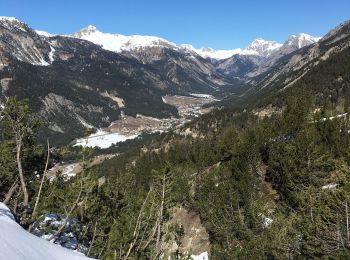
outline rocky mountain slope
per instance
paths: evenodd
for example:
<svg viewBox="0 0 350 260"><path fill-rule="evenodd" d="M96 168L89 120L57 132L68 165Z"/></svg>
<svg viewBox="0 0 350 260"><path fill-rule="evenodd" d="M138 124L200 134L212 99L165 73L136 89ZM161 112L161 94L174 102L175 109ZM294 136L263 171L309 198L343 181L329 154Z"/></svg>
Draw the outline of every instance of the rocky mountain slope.
<svg viewBox="0 0 350 260"><path fill-rule="evenodd" d="M249 82L255 87L249 91L258 94L263 95L269 92L274 92L290 88L292 86L312 72L327 63L330 69L333 66L340 66L342 65L337 63L333 64L328 64L337 56L344 58L348 57L348 53L350 45L350 21L346 21L332 30L317 42L313 44L305 46L287 55L281 57L265 72L254 78ZM345 74L343 75L334 75L334 82L347 78ZM343 67L347 65L344 62ZM328 87L332 88L332 84Z"/></svg>
<svg viewBox="0 0 350 260"><path fill-rule="evenodd" d="M119 118L122 112L134 116L138 114L160 118L178 116L178 112L175 107L165 103L163 97L169 95L209 94L221 98L243 95L248 96L260 95L262 89L271 90L290 86L320 61L348 47L348 22L335 29L320 40L307 34L292 35L284 44L258 39L243 49L221 50L217 51L207 48L197 49L190 45L179 45L158 37L136 35L132 36L104 33L92 25L69 36L52 35L48 33L32 29L26 24L14 18L0 17L0 103L4 103L8 96L16 96L29 99L32 107L47 124L45 128L45 136L51 136L60 142L68 142L81 135L86 127L103 128Z"/></svg>
<svg viewBox="0 0 350 260"><path fill-rule="evenodd" d="M177 116L177 109L164 103L162 97L167 94L209 93L220 92L221 88L233 88L237 80L219 74L210 62L197 55L186 52L179 52L167 47L152 46L151 52L145 53L141 51L132 54L106 50L100 46L88 41L66 36L52 36L46 33L37 32L24 23L13 18L3 17L0 21L0 65L1 93L0 102L4 103L6 97L15 95L22 99L28 98L34 110L47 122L48 134L68 141L80 135L85 127L96 127L107 126L119 117L122 110L129 115L143 114L148 116L161 117Z"/></svg>
<svg viewBox="0 0 350 260"><path fill-rule="evenodd" d="M258 39L251 43L245 50L251 51L248 55L244 52L235 55L227 59L221 60L217 62L217 68L226 75L229 75L239 77L245 80L259 75L267 70L277 62L280 58L306 46L316 43L320 39L303 33L290 36L287 41L283 44L271 41L266 41L262 39Z"/></svg>

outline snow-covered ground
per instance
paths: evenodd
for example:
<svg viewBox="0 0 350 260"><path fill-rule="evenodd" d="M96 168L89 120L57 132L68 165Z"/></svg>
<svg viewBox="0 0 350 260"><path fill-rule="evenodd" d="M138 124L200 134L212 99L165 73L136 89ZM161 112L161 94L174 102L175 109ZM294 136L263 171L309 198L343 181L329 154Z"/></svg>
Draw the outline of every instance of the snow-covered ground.
<svg viewBox="0 0 350 260"><path fill-rule="evenodd" d="M97 131L97 132L91 135L87 138L82 138L77 140L75 145L73 146L94 147L99 147L102 149L104 149L109 147L113 144L120 143L118 142L123 142L129 139L134 139L138 136L137 135L133 135L127 136L116 133L111 133L100 130Z"/></svg>
<svg viewBox="0 0 350 260"><path fill-rule="evenodd" d="M335 189L340 185L336 183L332 183L334 184L330 184L322 186L321 189L326 190L334 190Z"/></svg>
<svg viewBox="0 0 350 260"><path fill-rule="evenodd" d="M215 99L212 95L206 94L191 93L190 95L194 97L202 98L207 99L209 99L213 101L217 101L217 99Z"/></svg>
<svg viewBox="0 0 350 260"><path fill-rule="evenodd" d="M81 167L79 163L72 163L63 165L59 164L56 164L55 166L48 170L48 175L47 175L50 181L52 181L55 179L58 172L61 172L61 175L65 178L63 179L68 180L75 176L76 176L77 172L80 172L82 168Z"/></svg>
<svg viewBox="0 0 350 260"><path fill-rule="evenodd" d="M194 260L209 260L208 252L204 252L198 255L191 255L191 258Z"/></svg>
<svg viewBox="0 0 350 260"><path fill-rule="evenodd" d="M10 211L6 206L6 205L0 202L0 259L19 260L25 259L28 260L48 260L46 259L55 260L77 260L90 259L83 255L51 243L33 235L24 230L20 225L16 223L13 216Z"/></svg>

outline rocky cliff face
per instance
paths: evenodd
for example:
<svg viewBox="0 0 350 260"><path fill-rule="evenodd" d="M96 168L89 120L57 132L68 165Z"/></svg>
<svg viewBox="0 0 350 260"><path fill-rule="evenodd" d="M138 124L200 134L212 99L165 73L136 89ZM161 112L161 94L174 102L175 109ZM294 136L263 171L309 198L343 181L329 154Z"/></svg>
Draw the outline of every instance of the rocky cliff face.
<svg viewBox="0 0 350 260"><path fill-rule="evenodd" d="M311 70L334 55L336 55L350 48L350 22L347 21L329 32L329 33L316 42L298 49L291 53L281 57L263 73L254 78L249 82L255 87L253 92L268 91L274 91L290 87L307 74Z"/></svg>
<svg viewBox="0 0 350 260"><path fill-rule="evenodd" d="M227 75L239 77L245 80L258 76L266 71L270 68L281 58L292 53L297 50L316 43L320 39L303 33L290 36L286 42L283 45L273 41L267 41L259 38L254 41L245 49L248 53L242 52L244 53L237 54L227 59L217 62L217 66L221 72Z"/></svg>

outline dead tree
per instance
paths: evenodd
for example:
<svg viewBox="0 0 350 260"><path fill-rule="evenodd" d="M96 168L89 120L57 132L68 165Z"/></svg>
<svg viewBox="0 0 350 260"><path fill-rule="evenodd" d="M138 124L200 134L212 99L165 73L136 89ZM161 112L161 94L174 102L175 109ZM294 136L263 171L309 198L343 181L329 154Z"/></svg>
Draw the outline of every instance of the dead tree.
<svg viewBox="0 0 350 260"><path fill-rule="evenodd" d="M139 237L141 227L142 223L142 219L144 214L145 207L148 200L150 194L152 190L152 187L148 192L146 197L143 203L139 212L138 217L136 222L135 227L133 234L133 240L130 244L129 248L124 258L125 260L128 259L129 256L137 241Z"/></svg>
<svg viewBox="0 0 350 260"><path fill-rule="evenodd" d="M80 200L82 194L83 188L83 176L81 176L80 185L80 189L77 197L75 201L68 212L67 211L65 219L64 221L60 227L54 234L50 236L47 240L51 241L53 238L55 242L56 241L63 231L68 222L71 215L73 213L77 206Z"/></svg>
<svg viewBox="0 0 350 260"><path fill-rule="evenodd" d="M13 195L16 191L19 185L18 182L18 178L17 178L10 188L8 192L6 193L5 198L3 202L4 204L8 204L11 199Z"/></svg>
<svg viewBox="0 0 350 260"><path fill-rule="evenodd" d="M50 149L49 140L47 140L47 156L44 170L41 181L36 200L32 215L32 218L35 218L36 214L37 208L39 204L41 193L44 181L46 176L48 165L50 154Z"/></svg>

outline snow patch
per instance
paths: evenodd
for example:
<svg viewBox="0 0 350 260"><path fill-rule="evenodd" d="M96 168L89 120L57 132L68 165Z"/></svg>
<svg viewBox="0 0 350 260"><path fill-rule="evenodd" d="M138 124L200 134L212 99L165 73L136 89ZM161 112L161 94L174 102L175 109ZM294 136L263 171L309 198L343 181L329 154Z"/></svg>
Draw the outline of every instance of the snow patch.
<svg viewBox="0 0 350 260"><path fill-rule="evenodd" d="M77 140L75 145L73 146L94 147L100 147L98 148L104 149L109 147L114 144L116 144L120 142L123 142L130 139L134 139L139 136L137 135L133 135L127 136L116 133L112 133L100 130L86 138L82 138Z"/></svg>
<svg viewBox="0 0 350 260"><path fill-rule="evenodd" d="M50 50L51 50L49 54L50 63L52 64L54 60L55 49L50 45Z"/></svg>
<svg viewBox="0 0 350 260"><path fill-rule="evenodd" d="M339 184L333 183L335 184L330 184L322 186L322 188L320 189L327 190L325 189L332 190L337 188Z"/></svg>
<svg viewBox="0 0 350 260"><path fill-rule="evenodd" d="M75 260L90 259L85 256L51 243L27 232L21 226L15 222L14 217L6 205L0 202L0 258L5 259L18 260L22 259L31 260L44 260L48 259L57 260L63 259L68 260Z"/></svg>
<svg viewBox="0 0 350 260"><path fill-rule="evenodd" d="M346 116L347 114L348 113L345 113L341 114L333 116L326 118L328 117L322 118L321 117L320 121L332 120L336 118L341 118Z"/></svg>
<svg viewBox="0 0 350 260"><path fill-rule="evenodd" d="M209 260L208 252L204 252L198 255L191 255L191 258L194 260Z"/></svg>
<svg viewBox="0 0 350 260"><path fill-rule="evenodd" d="M48 33L48 32L40 30L35 30L36 33L41 36L48 37L52 37L56 36L56 35Z"/></svg>
<svg viewBox="0 0 350 260"><path fill-rule="evenodd" d="M207 99L214 99L214 97L213 96L208 94L204 94L190 93L190 95L195 97Z"/></svg>

